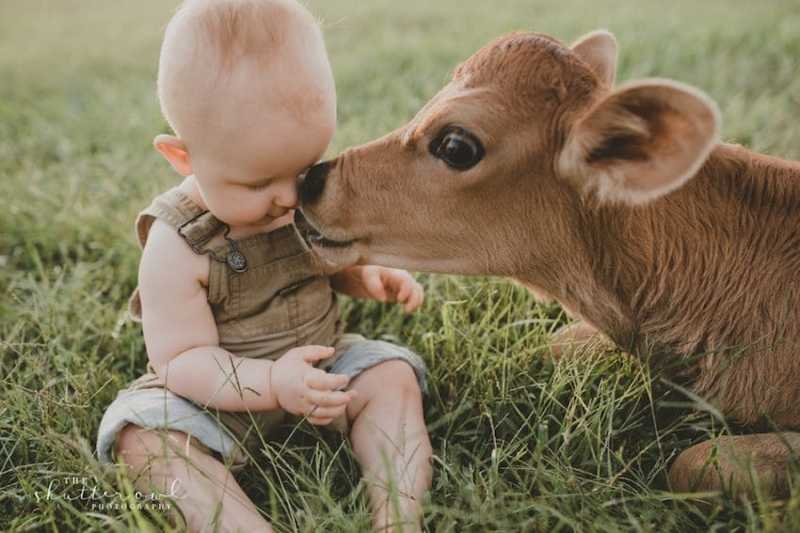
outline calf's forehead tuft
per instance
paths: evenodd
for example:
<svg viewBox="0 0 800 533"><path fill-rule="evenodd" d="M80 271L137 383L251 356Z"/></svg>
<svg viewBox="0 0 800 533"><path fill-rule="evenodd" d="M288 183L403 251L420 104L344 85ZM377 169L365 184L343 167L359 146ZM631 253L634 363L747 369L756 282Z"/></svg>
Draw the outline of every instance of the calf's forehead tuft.
<svg viewBox="0 0 800 533"><path fill-rule="evenodd" d="M568 92L580 97L599 87L599 81L589 66L568 48L556 39L544 34L534 33L513 33L501 37L484 47L455 69L454 79L459 81L467 88L486 86L493 86L513 92L515 97L526 96L534 96L543 92L551 95L554 90L562 97Z"/></svg>

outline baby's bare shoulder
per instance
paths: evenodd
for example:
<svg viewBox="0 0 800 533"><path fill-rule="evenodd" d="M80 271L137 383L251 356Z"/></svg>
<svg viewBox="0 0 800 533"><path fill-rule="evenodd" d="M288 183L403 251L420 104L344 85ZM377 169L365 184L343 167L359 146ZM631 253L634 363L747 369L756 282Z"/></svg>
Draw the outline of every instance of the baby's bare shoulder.
<svg viewBox="0 0 800 533"><path fill-rule="evenodd" d="M139 270L139 291L142 307L143 334L149 358L154 367L161 368L178 355L193 347L218 345L218 335L212 312L207 299L208 257L195 254L173 228L162 222L156 221L151 228L145 245Z"/></svg>
<svg viewBox="0 0 800 533"><path fill-rule="evenodd" d="M198 283L206 288L209 271L209 258L205 255L200 255L194 252L174 228L160 220L156 219L150 229L143 252L140 267L140 284L154 278L159 279L167 283L179 282L183 286L183 282Z"/></svg>

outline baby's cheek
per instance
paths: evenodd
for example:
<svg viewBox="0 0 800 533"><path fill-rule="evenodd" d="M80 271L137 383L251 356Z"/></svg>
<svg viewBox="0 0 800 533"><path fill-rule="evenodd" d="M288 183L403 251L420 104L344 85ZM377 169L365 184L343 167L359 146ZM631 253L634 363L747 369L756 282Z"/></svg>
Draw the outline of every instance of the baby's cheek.
<svg viewBox="0 0 800 533"><path fill-rule="evenodd" d="M207 200L209 208L216 217L230 225L245 225L263 218L268 208L268 198L258 192L241 189L230 189L226 191L221 191L212 198Z"/></svg>
<svg viewBox="0 0 800 533"><path fill-rule="evenodd" d="M230 213L229 212L228 202L226 200L226 195L219 189L211 190L205 189L202 194L204 200L208 208L214 216L221 220L225 221Z"/></svg>
<svg viewBox="0 0 800 533"><path fill-rule="evenodd" d="M244 193L241 203L238 207L243 215L253 220L258 220L264 217L272 204L272 195L268 190L262 191L251 191Z"/></svg>
<svg viewBox="0 0 800 533"><path fill-rule="evenodd" d="M226 215L225 219L229 224L236 225L246 225L257 221L264 217L267 209L266 204L255 195L245 198L241 198L239 201L226 203Z"/></svg>

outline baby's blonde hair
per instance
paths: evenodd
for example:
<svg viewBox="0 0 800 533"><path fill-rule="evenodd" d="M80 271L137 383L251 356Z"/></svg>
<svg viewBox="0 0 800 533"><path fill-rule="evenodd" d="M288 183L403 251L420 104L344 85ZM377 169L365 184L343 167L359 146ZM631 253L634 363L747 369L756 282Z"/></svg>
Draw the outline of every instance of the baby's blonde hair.
<svg viewBox="0 0 800 533"><path fill-rule="evenodd" d="M175 110L176 99L185 98L187 93L181 89L181 70L200 64L211 65L216 68L216 82L223 83L231 73L238 61L246 59L265 71L290 40L314 43L318 41L324 54L321 34L317 23L309 12L294 0L185 0L167 26L161 52L158 76L158 94L162 112L172 128L178 133L181 128L181 120ZM170 60L170 56L182 49L189 54L178 64Z"/></svg>

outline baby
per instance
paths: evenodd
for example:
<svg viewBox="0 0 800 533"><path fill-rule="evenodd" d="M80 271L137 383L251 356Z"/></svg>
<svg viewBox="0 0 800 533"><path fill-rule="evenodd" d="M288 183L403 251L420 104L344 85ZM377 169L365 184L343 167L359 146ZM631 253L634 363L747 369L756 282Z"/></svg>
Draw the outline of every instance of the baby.
<svg viewBox="0 0 800 533"><path fill-rule="evenodd" d="M259 443L286 416L306 417L309 423L347 430L366 481L376 528L419 528L420 500L430 484L431 449L421 409L426 371L420 358L401 346L343 333L333 289L354 297L399 302L408 312L417 309L424 298L421 286L405 271L369 266L356 266L330 276L324 275L293 222L297 176L321 157L335 132L335 87L320 31L311 15L293 0L187 0L168 24L161 52L157 88L163 112L177 136L158 135L154 146L184 178L180 185L155 198L135 222L142 249L138 289L131 299L131 313L142 320L150 372L120 392L102 419L97 444L100 460L125 462L139 489L173 493L190 530L201 530L214 521L225 530L267 531L271 528L229 473L259 453Z"/></svg>

